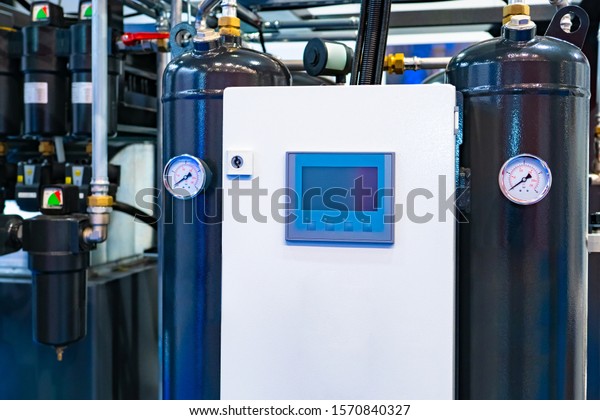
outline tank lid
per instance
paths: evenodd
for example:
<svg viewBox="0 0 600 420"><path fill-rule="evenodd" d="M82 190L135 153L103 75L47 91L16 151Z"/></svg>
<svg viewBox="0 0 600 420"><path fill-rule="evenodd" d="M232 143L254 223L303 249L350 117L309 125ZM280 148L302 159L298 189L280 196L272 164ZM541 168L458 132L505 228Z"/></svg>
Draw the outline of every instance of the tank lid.
<svg viewBox="0 0 600 420"><path fill-rule="evenodd" d="M529 41L535 38L536 32L536 25L528 15L513 15L508 22L504 25L503 32L504 38L513 41Z"/></svg>
<svg viewBox="0 0 600 420"><path fill-rule="evenodd" d="M219 39L220 37L219 33L217 32L213 29L209 28L205 28L199 29L197 27L197 31L195 36L194 37L194 41L197 42L207 42Z"/></svg>
<svg viewBox="0 0 600 420"><path fill-rule="evenodd" d="M508 28L520 30L526 30L534 28L536 26L529 15L514 15L506 25Z"/></svg>

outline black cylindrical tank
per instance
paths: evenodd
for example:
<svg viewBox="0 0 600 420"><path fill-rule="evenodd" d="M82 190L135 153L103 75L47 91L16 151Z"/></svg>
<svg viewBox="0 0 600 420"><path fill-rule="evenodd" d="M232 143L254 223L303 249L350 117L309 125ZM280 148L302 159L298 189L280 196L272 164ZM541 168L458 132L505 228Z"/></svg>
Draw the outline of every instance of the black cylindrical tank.
<svg viewBox="0 0 600 420"><path fill-rule="evenodd" d="M22 40L21 33L0 29L0 135L0 141L4 140L6 136L17 136L21 134L22 119L23 111L23 86L22 77L19 66L19 60L22 48L21 46Z"/></svg>
<svg viewBox="0 0 600 420"><path fill-rule="evenodd" d="M67 120L70 92L68 80L69 30L52 26L31 25L23 29L24 51L21 67L24 74L24 89L25 115L24 134L31 136L48 137L67 134L68 129Z"/></svg>
<svg viewBox="0 0 600 420"><path fill-rule="evenodd" d="M581 399L585 397L587 280L586 232L590 79L590 67L587 59L576 45L554 37L535 37L535 27L511 27L505 25L503 36L467 48L452 60L447 71L448 79L464 96L464 137L460 152L460 164L466 174L470 172L470 208L462 209L468 221L459 226L459 255L458 396L463 399ZM547 195L537 203L529 205L516 204L505 197L499 186L500 171L507 160L522 154L535 155L547 163L552 175L552 184ZM539 174L530 172L523 180L527 180ZM555 16L551 28L561 23ZM584 32L584 16L580 16Z"/></svg>
<svg viewBox="0 0 600 420"><path fill-rule="evenodd" d="M92 130L92 79L91 40L91 22L87 21L70 26L71 42L71 50L69 64L71 75L71 104L72 126L71 132L74 136L90 138ZM113 56L108 56L108 63L108 121L107 125L109 137L115 135L117 131L118 91L118 80L120 72L121 60Z"/></svg>
<svg viewBox="0 0 600 420"><path fill-rule="evenodd" d="M240 37L222 36L221 41L196 42L193 49L173 59L165 71L163 93L164 133L163 164L175 156L189 154L203 160L212 172L212 180L206 191L190 200L175 199L163 187L160 235L163 318L162 344L163 358L163 397L167 399L218 399L220 394L221 247L221 221L223 90L229 86L284 86L290 84L291 75L282 63L261 53L240 47Z"/></svg>

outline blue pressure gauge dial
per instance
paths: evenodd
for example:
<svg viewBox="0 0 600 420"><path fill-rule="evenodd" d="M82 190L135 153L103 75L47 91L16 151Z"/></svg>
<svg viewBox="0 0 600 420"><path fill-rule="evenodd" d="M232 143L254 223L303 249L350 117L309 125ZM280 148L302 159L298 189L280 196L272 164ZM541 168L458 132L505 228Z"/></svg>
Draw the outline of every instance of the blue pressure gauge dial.
<svg viewBox="0 0 600 420"><path fill-rule="evenodd" d="M546 162L536 156L528 154L522 154L509 159L502 167L499 176L499 182L500 188L505 197L516 204L525 205L531 205L539 202L549 193L552 182L552 175L549 167Z"/></svg>
<svg viewBox="0 0 600 420"><path fill-rule="evenodd" d="M166 165L163 172L163 181L166 188L175 198L184 200L193 198L205 190L209 183L212 174L205 162L198 158L187 154L183 154L172 158Z"/></svg>

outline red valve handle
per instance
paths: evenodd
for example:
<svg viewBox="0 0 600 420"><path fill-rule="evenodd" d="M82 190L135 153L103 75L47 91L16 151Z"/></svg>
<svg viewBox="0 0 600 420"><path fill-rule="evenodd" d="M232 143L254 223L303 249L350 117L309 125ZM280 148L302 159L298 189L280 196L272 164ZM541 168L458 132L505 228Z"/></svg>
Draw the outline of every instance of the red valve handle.
<svg viewBox="0 0 600 420"><path fill-rule="evenodd" d="M169 32L139 32L137 33L124 33L121 37L122 42L126 45L130 46L140 41L146 40L169 39Z"/></svg>

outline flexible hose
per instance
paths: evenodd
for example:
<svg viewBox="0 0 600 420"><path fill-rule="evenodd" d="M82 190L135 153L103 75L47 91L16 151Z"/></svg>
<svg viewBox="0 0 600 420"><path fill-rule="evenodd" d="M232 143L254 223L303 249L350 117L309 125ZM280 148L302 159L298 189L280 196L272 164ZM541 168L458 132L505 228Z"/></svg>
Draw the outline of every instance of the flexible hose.
<svg viewBox="0 0 600 420"><path fill-rule="evenodd" d="M363 0L361 3L361 7L359 23L357 37L351 76L350 85L357 85L361 66L362 59L362 55L364 44L368 11L369 0Z"/></svg>
<svg viewBox="0 0 600 420"><path fill-rule="evenodd" d="M365 84L369 85L374 83L375 79L374 74L376 64L375 61L378 55L379 38L382 13L382 0L371 0L368 11L367 28L367 34L365 38L365 45L361 62L361 69L359 81L361 85Z"/></svg>
<svg viewBox="0 0 600 420"><path fill-rule="evenodd" d="M380 29L379 42L377 56L375 63L374 84L381 84L382 80L384 61L386 51L389 28L389 24L391 12L392 0L383 0L382 9L382 19L380 23Z"/></svg>
<svg viewBox="0 0 600 420"><path fill-rule="evenodd" d="M130 215L139 220L149 225L156 230L158 226L158 220L154 217L130 205L124 203L118 202L114 202L113 207L112 205L113 210L118 211Z"/></svg>

